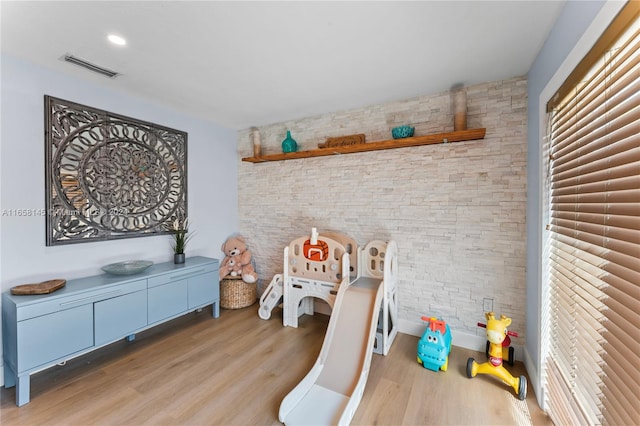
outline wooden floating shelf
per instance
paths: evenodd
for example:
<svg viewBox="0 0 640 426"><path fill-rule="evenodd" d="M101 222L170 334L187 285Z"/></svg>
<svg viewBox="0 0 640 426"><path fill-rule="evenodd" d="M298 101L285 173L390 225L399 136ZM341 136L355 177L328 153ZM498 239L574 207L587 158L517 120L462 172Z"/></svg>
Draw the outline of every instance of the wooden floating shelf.
<svg viewBox="0 0 640 426"><path fill-rule="evenodd" d="M249 157L241 158L245 162L257 163L289 160L305 158L327 156L363 152L419 146L425 145L457 142L484 139L486 131L485 127L484 128L473 129L405 138L388 140L344 146L318 149L288 153L269 154L258 157Z"/></svg>

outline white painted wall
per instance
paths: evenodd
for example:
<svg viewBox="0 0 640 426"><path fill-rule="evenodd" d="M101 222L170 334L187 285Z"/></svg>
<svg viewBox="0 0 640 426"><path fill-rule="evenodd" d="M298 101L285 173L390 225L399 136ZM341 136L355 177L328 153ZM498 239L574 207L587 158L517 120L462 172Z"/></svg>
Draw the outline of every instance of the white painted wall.
<svg viewBox="0 0 640 426"><path fill-rule="evenodd" d="M41 216L17 216L9 214L12 209L45 209L44 174L44 94L49 95L188 132L188 209L191 222L196 233L187 248L187 255L200 255L221 258L221 243L238 228L237 199L236 132L213 123L193 118L146 101L106 89L3 55L1 59L1 73L0 212L5 211L5 215L0 216L0 276L1 290L6 291L16 285L60 277L68 279L101 273L100 267L109 263L131 259L146 259L158 262L171 261L172 257L168 236L146 237L104 242L95 242L52 247L45 247L45 218Z"/></svg>

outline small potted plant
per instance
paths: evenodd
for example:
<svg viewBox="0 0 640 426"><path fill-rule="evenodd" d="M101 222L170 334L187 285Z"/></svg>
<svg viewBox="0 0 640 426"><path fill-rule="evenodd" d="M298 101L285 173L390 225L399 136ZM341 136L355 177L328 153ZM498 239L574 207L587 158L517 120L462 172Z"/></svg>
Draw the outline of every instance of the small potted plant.
<svg viewBox="0 0 640 426"><path fill-rule="evenodd" d="M181 264L185 262L185 248L192 235L187 235L189 231L188 228L188 218L183 219L185 220L175 219L171 225L166 226L167 230L172 236L171 246L174 252L174 264Z"/></svg>

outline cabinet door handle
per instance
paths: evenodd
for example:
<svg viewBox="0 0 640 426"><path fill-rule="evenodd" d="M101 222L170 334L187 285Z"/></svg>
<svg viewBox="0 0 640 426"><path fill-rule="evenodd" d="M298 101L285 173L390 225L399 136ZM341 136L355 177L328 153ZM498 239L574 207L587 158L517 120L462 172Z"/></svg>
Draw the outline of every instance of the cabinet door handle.
<svg viewBox="0 0 640 426"><path fill-rule="evenodd" d="M119 290L108 292L95 295L89 297L83 298L61 303L60 304L61 307L78 304L85 302L100 300L113 296L119 295L123 291Z"/></svg>
<svg viewBox="0 0 640 426"><path fill-rule="evenodd" d="M196 271L191 271L187 273L179 275L171 276L170 280L176 280L189 277L194 275L199 274L205 271L204 267L203 269L195 270Z"/></svg>

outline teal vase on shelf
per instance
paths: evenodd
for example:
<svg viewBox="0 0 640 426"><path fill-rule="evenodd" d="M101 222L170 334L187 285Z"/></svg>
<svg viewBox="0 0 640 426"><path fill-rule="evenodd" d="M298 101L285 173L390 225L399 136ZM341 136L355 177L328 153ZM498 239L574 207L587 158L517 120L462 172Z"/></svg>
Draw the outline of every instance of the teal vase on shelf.
<svg viewBox="0 0 640 426"><path fill-rule="evenodd" d="M289 130L287 130L287 134L286 138L282 141L282 151L285 153L297 152L297 144L295 140L291 137L291 134Z"/></svg>

